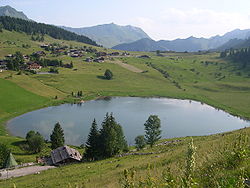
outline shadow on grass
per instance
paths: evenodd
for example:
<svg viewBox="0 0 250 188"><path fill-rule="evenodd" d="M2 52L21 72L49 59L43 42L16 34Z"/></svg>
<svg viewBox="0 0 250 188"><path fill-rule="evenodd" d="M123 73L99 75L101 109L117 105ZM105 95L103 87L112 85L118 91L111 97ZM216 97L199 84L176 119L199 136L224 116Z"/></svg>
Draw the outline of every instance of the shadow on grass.
<svg viewBox="0 0 250 188"><path fill-rule="evenodd" d="M106 80L107 79L103 76L98 75L97 78L100 79Z"/></svg>
<svg viewBox="0 0 250 188"><path fill-rule="evenodd" d="M27 145L26 141L24 140L22 141L20 141L12 142L11 145L19 147L22 147L23 145Z"/></svg>

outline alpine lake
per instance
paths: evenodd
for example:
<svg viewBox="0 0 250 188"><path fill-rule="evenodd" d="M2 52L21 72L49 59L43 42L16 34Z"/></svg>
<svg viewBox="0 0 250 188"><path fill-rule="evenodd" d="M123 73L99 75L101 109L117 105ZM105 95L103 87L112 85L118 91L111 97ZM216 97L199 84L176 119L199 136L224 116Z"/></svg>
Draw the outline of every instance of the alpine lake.
<svg viewBox="0 0 250 188"><path fill-rule="evenodd" d="M95 118L99 128L107 113L112 113L116 120L122 127L127 141L129 145L133 145L135 137L144 134L144 124L150 115L158 115L161 121L162 138L167 138L191 136L200 136L230 131L250 126L250 122L231 115L221 110L216 109L208 105L195 101L174 99L162 98L119 97L107 97L103 99L88 101L78 104L63 104L59 106L54 106L30 112L15 118L11 120L7 123L7 127L11 134L18 136L25 137L27 132L31 130L40 132L48 141L54 127L55 123L59 122L64 130L66 144L76 145L80 145L85 143L87 139L91 124Z"/></svg>

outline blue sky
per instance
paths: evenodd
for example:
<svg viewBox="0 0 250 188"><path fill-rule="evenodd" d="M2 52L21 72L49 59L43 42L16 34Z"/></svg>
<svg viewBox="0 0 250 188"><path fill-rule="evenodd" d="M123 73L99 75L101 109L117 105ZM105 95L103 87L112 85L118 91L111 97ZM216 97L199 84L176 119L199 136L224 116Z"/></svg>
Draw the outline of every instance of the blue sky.
<svg viewBox="0 0 250 188"><path fill-rule="evenodd" d="M30 18L36 21L52 24L69 26L74 27L84 27L113 22L122 25L132 25L140 27L154 39L166 39L185 38L190 36L203 37L209 37L220 33L220 35L237 28L243 29L250 28L250 13L249 9L250 5L250 0L174 0L93 0L91 1L83 0L0 0L0 6L9 5L24 13Z"/></svg>

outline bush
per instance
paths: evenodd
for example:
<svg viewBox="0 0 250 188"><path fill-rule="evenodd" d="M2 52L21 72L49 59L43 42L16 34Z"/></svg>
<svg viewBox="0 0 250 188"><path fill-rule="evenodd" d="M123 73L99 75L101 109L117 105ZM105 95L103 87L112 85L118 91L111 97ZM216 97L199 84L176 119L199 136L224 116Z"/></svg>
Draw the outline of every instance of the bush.
<svg viewBox="0 0 250 188"><path fill-rule="evenodd" d="M137 150L139 150L143 149L146 145L146 140L143 135L140 135L136 137L135 140L135 145Z"/></svg>
<svg viewBox="0 0 250 188"><path fill-rule="evenodd" d="M29 150L34 153L38 153L42 151L45 142L43 137L42 136L39 132L29 131L26 136L27 143L29 147Z"/></svg>

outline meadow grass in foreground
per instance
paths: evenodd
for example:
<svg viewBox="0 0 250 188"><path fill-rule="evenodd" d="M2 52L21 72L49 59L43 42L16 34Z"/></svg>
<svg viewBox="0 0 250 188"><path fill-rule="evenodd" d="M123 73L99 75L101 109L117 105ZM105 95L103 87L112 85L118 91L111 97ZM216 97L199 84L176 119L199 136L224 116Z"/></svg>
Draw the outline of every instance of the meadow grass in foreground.
<svg viewBox="0 0 250 188"><path fill-rule="evenodd" d="M165 183L169 180L161 178L164 171L171 174L172 178L177 186L181 185L181 178L185 177L187 157L188 146L191 140L190 136L185 138L176 138L167 140L181 140L171 144L155 146L153 148L149 148L139 151L144 153L149 152L156 152L156 154L136 156L116 157L94 162L87 162L63 166L58 168L42 172L38 175L33 175L0 181L0 186L5 187L13 187L13 183L18 187L76 187L84 184L85 187L124 187L126 179L124 176L124 170L127 169L129 173L135 170L135 176L131 179L129 174L127 181L132 182L136 185L140 182L144 183L146 187L150 187L149 184L158 185L154 187L164 187L162 183ZM239 149L235 150L235 145L239 140L239 135L250 135L250 128L242 129L242 130L209 136L193 137L193 143L196 148L194 156L195 158L193 171L192 175L193 181L200 185L197 187L218 187L217 183L223 187L237 187L236 184L242 180L239 178L250 178L249 142L244 142L244 148L249 152L239 158L235 157L243 150ZM237 155L231 154L235 151Z"/></svg>

